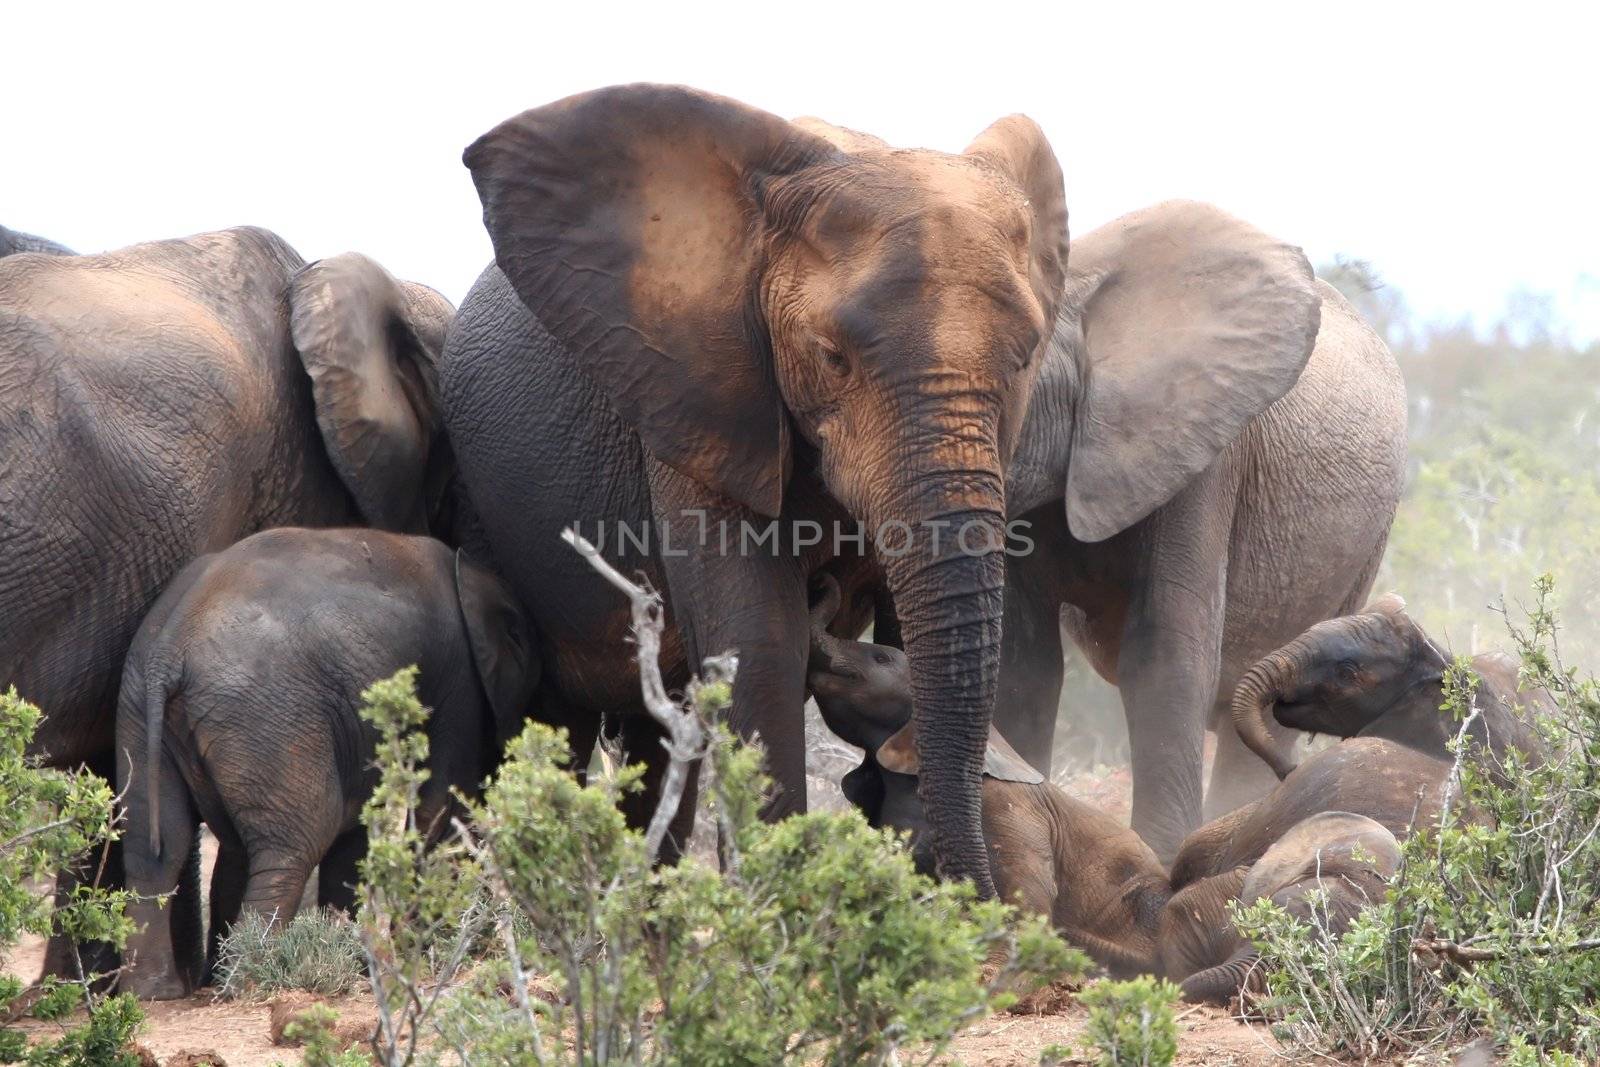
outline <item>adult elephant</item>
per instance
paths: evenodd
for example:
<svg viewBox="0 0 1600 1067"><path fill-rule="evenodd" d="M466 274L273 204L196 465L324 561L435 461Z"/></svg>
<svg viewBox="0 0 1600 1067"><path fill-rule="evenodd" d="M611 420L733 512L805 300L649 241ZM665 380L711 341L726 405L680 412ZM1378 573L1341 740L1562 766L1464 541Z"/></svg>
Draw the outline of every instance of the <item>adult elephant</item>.
<svg viewBox="0 0 1600 1067"><path fill-rule="evenodd" d="M760 735L779 789L771 814L803 809L807 578L841 547L826 524L858 520L893 543L882 559L910 660L926 801L940 870L992 891L981 834L978 791L998 671L1003 565L998 553L1005 513L1004 476L1061 290L1068 234L1060 169L1040 129L1021 115L997 121L961 155L903 150L810 120L790 122L740 103L682 87L631 84L582 94L512 117L466 149L497 259L465 299L440 369L445 417L463 479L496 559L542 636L547 710L559 699L578 748L592 742L602 714L617 714L629 753L659 763L660 749L626 662L627 605L557 540L563 526L667 524L677 541L642 551L609 538L606 555L668 589L673 625L666 647L673 681L711 653L740 652L731 721L744 736ZM775 520L780 545L744 537Z"/></svg>
<svg viewBox="0 0 1600 1067"><path fill-rule="evenodd" d="M1207 726L1218 729L1218 750L1205 814L1213 818L1265 792L1277 781L1268 767L1242 745L1225 713L1236 682L1259 658L1320 619L1347 613L1364 602L1378 566L1402 486L1406 439L1404 386L1389 350L1335 289L1315 279L1302 252L1207 204L1171 201L1125 216L1075 241L1063 307L1035 389L1007 488L1011 515L1029 520L1033 552L1008 559L998 727L1029 762L1048 771L1062 675L1062 622L1100 675L1121 688L1134 771L1133 825L1166 861L1202 815L1202 744Z"/></svg>
<svg viewBox="0 0 1600 1067"><path fill-rule="evenodd" d="M120 664L140 620L170 578L189 561L260 529L281 525L371 524L406 532L425 532L431 472L439 488L450 471L438 427L434 366L453 308L427 287L397 281L367 257L349 254L307 265L284 240L262 229L242 228L138 245L100 255L14 258L0 263L0 501L0 683L12 685L47 712L35 745L56 766L103 760L110 753Z"/></svg>
<svg viewBox="0 0 1600 1067"><path fill-rule="evenodd" d="M122 663L139 623L164 586L189 561L272 525L370 525L421 533L451 467L438 427L434 366L453 308L427 287L397 281L370 259L350 253L309 265L279 236L243 227L88 256L20 256L0 260L0 624L0 680L46 711L34 748L52 765L87 764L111 780L116 702ZM47 964L57 970L65 961L54 951Z"/></svg>

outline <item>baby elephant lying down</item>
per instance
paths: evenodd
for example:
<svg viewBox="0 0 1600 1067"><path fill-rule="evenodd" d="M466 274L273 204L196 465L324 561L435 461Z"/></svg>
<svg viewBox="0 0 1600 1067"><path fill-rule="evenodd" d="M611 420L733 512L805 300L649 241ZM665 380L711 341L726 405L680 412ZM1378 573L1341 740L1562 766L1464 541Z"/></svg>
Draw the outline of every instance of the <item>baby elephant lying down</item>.
<svg viewBox="0 0 1600 1067"><path fill-rule="evenodd" d="M1049 916L1055 927L1113 973L1157 973L1179 981L1190 999L1224 999L1237 990L1253 958L1230 922L1230 902L1270 897L1297 914L1307 915L1311 890L1326 890L1329 916L1338 929L1379 893L1399 859L1395 835L1374 819L1321 807L1314 792L1327 784L1311 761L1280 788L1279 809L1296 815L1286 826L1264 823L1258 831L1275 835L1257 846L1227 831L1202 838L1212 849L1194 848L1193 867L1231 858L1230 845L1251 854L1215 877L1197 877L1179 894L1150 849L1133 831L1106 813L1066 795L1022 761L998 734L991 731L982 791L984 830L998 892L1024 910ZM825 582L822 598L814 609L808 682L829 729L866 752L862 764L844 778L844 792L874 824L909 831L919 864L926 865L926 823L919 800L907 660L897 649L834 637L825 630L837 607L837 588ZM1431 780L1436 762L1394 745L1396 752L1418 756L1408 767L1420 779ZM1358 760L1349 763L1347 788L1328 795L1359 799Z"/></svg>
<svg viewBox="0 0 1600 1067"><path fill-rule="evenodd" d="M142 898L129 913L144 929L129 942L133 963L124 980L142 998L184 996L198 979L197 951L151 898L173 890L201 819L221 842L211 898L213 938L246 908L285 922L294 915L312 869L321 864L319 902L347 907L365 841L357 816L373 785L374 732L356 716L363 688L409 664L419 666L419 697L429 709L430 779L424 788L420 816L428 821L445 811L450 787L473 791L497 763L502 744L521 727L538 674L528 630L518 606L497 579L436 540L366 529L318 530L284 528L263 532L196 561L180 573L143 622L126 661L118 711L119 789L124 791L128 827L123 854L128 887Z"/></svg>
<svg viewBox="0 0 1600 1067"><path fill-rule="evenodd" d="M1134 974L1153 970L1160 913L1171 893L1165 869L1140 837L1110 815L1069 796L1045 780L991 728L985 763L982 796L984 831L998 893L1026 911L1047 915L1058 930L1115 974ZM822 600L813 608L808 683L827 726L842 739L865 750L864 760L841 783L846 796L873 824L910 832L919 868L931 872L931 836L917 792L918 761L911 724L912 706L908 661L900 649L832 637L825 630L838 608L838 586L825 579Z"/></svg>

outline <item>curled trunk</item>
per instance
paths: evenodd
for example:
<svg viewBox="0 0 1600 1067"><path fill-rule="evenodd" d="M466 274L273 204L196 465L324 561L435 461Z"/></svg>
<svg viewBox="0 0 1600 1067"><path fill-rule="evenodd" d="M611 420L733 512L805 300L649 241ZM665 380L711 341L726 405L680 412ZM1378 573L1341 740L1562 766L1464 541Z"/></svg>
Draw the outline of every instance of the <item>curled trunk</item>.
<svg viewBox="0 0 1600 1067"><path fill-rule="evenodd" d="M1294 669L1292 661L1283 651L1267 656L1246 672L1235 689L1231 707L1232 722L1238 736L1245 745L1272 768L1280 780L1294 770L1296 764L1281 748L1270 727L1273 705L1277 702Z"/></svg>

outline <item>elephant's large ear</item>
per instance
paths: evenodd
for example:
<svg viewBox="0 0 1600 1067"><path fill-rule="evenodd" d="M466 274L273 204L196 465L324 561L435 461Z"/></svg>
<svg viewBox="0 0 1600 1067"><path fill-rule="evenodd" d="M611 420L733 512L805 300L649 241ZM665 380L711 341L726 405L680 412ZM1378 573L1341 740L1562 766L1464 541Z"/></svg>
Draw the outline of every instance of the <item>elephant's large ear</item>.
<svg viewBox="0 0 1600 1067"><path fill-rule="evenodd" d="M1115 220L1075 242L1066 297L1082 328L1084 352L1082 396L1078 397L1065 498L1071 533L1085 541L1100 541L1132 525L1168 500L1212 462L1252 420L1293 387L1309 357L1320 325L1320 302L1310 265L1299 248L1283 243L1207 204L1169 201Z"/></svg>
<svg viewBox="0 0 1600 1067"><path fill-rule="evenodd" d="M440 424L436 365L454 309L443 296L424 286L398 281L369 257L349 252L307 265L291 281L288 297L292 340L312 381L318 425L331 461L366 521L375 527L409 533L427 533L428 461Z"/></svg>
<svg viewBox="0 0 1600 1067"><path fill-rule="evenodd" d="M528 308L555 337L574 351L656 459L767 516L778 515L789 464L790 433L755 292L764 225L761 206L767 182L838 154L829 143L773 115L724 98L681 87L639 84L592 91L524 112L482 136L465 151L499 264Z"/></svg>
<svg viewBox="0 0 1600 1067"><path fill-rule="evenodd" d="M1068 260L1068 216L1062 171L1054 153L1041 128L1026 115L1014 114L994 122L967 147L964 154L982 159L1002 173L1025 194L1032 216L1030 277L1035 296L1046 315L1046 323L1053 323L1060 304Z"/></svg>
<svg viewBox="0 0 1600 1067"><path fill-rule="evenodd" d="M1028 784L1038 784L1044 781L1044 776L1034 768L991 726L982 773L986 776L1000 780ZM875 755L878 763L882 768L891 772L915 776L920 772L920 762L915 745L914 724L909 724L900 729L881 745Z"/></svg>
<svg viewBox="0 0 1600 1067"><path fill-rule="evenodd" d="M458 550L455 557L456 587L464 625L477 671L488 701L498 744L503 745L521 731L540 675L534 644L526 619L504 585Z"/></svg>

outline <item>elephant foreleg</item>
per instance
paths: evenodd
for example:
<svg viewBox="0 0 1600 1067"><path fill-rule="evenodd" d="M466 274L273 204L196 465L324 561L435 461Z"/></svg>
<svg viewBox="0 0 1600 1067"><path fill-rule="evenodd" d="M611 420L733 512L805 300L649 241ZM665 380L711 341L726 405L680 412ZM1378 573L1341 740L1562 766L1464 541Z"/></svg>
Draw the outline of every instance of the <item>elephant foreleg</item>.
<svg viewBox="0 0 1600 1067"><path fill-rule="evenodd" d="M1060 623L1061 597L1029 557L1018 557L1007 560L1000 679L993 721L996 728L1029 763L1047 777L1051 774L1053 743L1064 670Z"/></svg>
<svg viewBox="0 0 1600 1067"><path fill-rule="evenodd" d="M209 921L206 968L204 982L209 985L218 960L221 944L240 915L246 878L248 873L247 859L242 845L219 837L218 847L210 884Z"/></svg>
<svg viewBox="0 0 1600 1067"><path fill-rule="evenodd" d="M742 738L758 738L764 747L767 769L776 787L764 813L772 819L806 810L804 705L806 696L805 668L809 644L806 584L802 566L786 541L753 549L743 540L742 523L765 527L747 512L731 504L707 504L704 490L679 473L652 463L651 486L657 519L672 526L671 551L662 552L674 619L681 631L690 669L698 673L705 657L736 651L739 660L729 724ZM698 543L698 516L704 514L710 534L706 546ZM720 540L723 528L730 532L726 552Z"/></svg>
<svg viewBox="0 0 1600 1067"><path fill-rule="evenodd" d="M1166 864L1172 861L1186 835L1198 825L1201 813L1204 734L1215 698L1220 670L1232 506L1219 503L1233 495L1216 484L1223 480L1215 467L1147 520L1140 534L1139 584L1133 589L1116 669L1128 727L1133 780L1132 825Z"/></svg>

